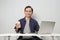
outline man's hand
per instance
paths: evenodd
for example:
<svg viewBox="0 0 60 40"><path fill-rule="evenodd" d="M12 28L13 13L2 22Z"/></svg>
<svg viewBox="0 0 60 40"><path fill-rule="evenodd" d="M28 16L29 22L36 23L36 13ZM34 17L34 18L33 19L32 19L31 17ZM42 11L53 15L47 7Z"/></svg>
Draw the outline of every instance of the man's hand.
<svg viewBox="0 0 60 40"><path fill-rule="evenodd" d="M15 32L16 31L18 34L18 28L21 28L21 25L19 21L15 24L16 26Z"/></svg>
<svg viewBox="0 0 60 40"><path fill-rule="evenodd" d="M20 22L19 21L15 24L16 26L16 28L20 28L21 26Z"/></svg>

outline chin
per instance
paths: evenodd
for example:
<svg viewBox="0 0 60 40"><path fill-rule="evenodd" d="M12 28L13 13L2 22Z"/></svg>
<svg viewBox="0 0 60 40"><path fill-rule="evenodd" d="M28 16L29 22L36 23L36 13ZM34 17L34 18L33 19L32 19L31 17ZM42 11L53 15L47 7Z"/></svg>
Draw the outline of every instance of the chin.
<svg viewBox="0 0 60 40"><path fill-rule="evenodd" d="M28 17L32 17L30 16L25 16Z"/></svg>

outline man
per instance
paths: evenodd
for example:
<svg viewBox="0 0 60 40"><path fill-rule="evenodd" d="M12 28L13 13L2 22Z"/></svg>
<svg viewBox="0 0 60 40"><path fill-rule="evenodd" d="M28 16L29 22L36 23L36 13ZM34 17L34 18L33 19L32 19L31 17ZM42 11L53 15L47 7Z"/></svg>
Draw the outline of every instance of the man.
<svg viewBox="0 0 60 40"><path fill-rule="evenodd" d="M15 30L17 33L19 32L22 33L38 33L39 29L39 25L37 21L31 17L33 13L33 8L30 6L26 6L24 10L25 16L25 17L17 21L19 22L16 23Z"/></svg>

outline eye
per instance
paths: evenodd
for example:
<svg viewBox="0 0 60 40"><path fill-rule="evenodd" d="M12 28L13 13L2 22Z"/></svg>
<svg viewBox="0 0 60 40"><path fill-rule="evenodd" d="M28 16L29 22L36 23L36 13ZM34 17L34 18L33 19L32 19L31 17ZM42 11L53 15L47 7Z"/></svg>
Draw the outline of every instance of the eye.
<svg viewBox="0 0 60 40"><path fill-rule="evenodd" d="M31 12L33 11L28 11Z"/></svg>

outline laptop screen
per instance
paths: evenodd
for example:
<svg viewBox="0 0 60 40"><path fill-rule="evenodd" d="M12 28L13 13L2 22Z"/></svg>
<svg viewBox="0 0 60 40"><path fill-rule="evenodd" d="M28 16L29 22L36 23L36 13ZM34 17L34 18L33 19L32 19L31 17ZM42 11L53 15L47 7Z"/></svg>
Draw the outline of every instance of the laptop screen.
<svg viewBox="0 0 60 40"><path fill-rule="evenodd" d="M47 21L42 21L40 27L39 33L42 34L51 34L53 31L55 24L55 22Z"/></svg>

